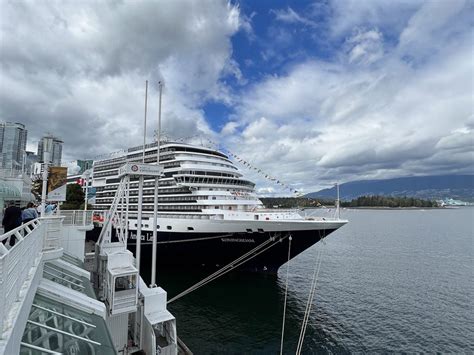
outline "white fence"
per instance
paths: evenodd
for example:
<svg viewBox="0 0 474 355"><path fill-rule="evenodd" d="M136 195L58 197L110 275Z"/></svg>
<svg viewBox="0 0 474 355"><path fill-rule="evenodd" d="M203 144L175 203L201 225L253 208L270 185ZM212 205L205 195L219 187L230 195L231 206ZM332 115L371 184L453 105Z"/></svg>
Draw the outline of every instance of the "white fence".
<svg viewBox="0 0 474 355"><path fill-rule="evenodd" d="M82 210L60 210L59 215L64 217L63 225L67 225L84 226L91 225L93 222L93 218L95 211L87 210L88 211Z"/></svg>

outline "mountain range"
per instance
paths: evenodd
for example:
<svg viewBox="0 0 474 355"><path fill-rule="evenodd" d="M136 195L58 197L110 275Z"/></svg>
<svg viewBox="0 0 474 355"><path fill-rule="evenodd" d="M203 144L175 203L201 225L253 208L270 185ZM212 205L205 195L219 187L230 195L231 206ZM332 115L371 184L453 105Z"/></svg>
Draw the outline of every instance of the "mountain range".
<svg viewBox="0 0 474 355"><path fill-rule="evenodd" d="M386 196L402 196L413 197L432 200L439 200L449 198L470 202L474 202L474 175L440 175L436 176L426 176L406 177L378 180L359 180L340 184L340 199L348 201L361 196L375 195ZM312 198L333 199L336 197L336 189L334 187L310 193L304 196Z"/></svg>

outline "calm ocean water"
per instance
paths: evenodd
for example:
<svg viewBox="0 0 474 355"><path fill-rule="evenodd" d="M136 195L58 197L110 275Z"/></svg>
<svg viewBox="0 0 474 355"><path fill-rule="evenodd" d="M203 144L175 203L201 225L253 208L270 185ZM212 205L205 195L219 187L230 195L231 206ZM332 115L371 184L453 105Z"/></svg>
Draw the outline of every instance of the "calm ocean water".
<svg viewBox="0 0 474 355"><path fill-rule="evenodd" d="M325 244L319 243L290 262L289 288L284 350L288 355L295 352L316 256L322 248L322 263L312 310L302 353L354 353L413 352L474 353L474 314L473 310L474 290L474 208L461 208L445 210L345 210L342 217L349 219L350 223L327 238ZM280 269L278 277L234 273L223 277L172 304L169 309L177 318L178 334L195 354L275 354L279 352L286 269L286 265ZM158 275L159 282L172 296L206 276L198 273L162 273Z"/></svg>

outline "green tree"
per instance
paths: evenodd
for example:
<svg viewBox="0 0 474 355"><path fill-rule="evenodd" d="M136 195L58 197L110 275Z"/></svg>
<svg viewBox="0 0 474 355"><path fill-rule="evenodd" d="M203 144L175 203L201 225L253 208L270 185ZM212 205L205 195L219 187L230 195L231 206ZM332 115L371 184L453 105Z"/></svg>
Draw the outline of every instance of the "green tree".
<svg viewBox="0 0 474 355"><path fill-rule="evenodd" d="M69 210L80 209L81 205L83 206L85 196L84 192L79 184L68 184L66 188L66 201L62 204L61 208L65 210Z"/></svg>

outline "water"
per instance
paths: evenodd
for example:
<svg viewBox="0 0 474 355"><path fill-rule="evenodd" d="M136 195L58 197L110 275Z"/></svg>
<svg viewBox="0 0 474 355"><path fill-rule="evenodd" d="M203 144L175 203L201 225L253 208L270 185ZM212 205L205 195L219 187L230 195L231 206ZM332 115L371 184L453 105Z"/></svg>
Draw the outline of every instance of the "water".
<svg viewBox="0 0 474 355"><path fill-rule="evenodd" d="M322 249L322 265L302 353L360 353L407 352L474 353L473 279L474 233L474 208L461 208L448 210L343 210L343 217L350 220L349 224L329 236L324 245L319 243L290 262L289 287L284 352L290 354L295 352L317 254ZM286 271L286 266L282 266L278 277L234 273L219 279L170 305L170 310L177 318L178 336L197 354L279 354ZM198 273L176 274L163 272L158 274L159 283L173 296L206 276Z"/></svg>

